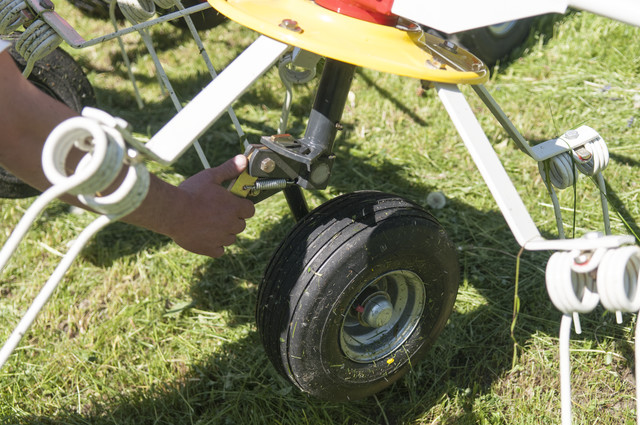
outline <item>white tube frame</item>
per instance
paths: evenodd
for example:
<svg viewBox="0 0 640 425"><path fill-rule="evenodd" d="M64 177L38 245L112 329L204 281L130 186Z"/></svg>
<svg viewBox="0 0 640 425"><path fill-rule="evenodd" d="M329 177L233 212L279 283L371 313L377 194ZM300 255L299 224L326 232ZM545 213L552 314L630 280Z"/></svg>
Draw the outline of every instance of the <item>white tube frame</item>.
<svg viewBox="0 0 640 425"><path fill-rule="evenodd" d="M190 147L194 140L203 134L209 127L214 122L227 111L228 107L236 100L259 78L277 62L291 47L283 43L261 35L257 40L246 49L162 128L156 133L146 145L135 146L153 159L165 165L173 163Z"/></svg>

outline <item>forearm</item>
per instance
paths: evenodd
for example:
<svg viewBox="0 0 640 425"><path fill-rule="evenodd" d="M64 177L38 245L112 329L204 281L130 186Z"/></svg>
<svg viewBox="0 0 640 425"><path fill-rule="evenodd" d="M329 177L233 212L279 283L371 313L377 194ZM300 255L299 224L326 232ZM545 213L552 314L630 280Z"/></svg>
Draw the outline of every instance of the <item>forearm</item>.
<svg viewBox="0 0 640 425"><path fill-rule="evenodd" d="M254 215L254 207L250 201L234 196L224 189L222 183L238 176L248 166L245 156L238 156L215 168L205 170L191 177L177 188L151 175L149 191L143 203L123 221L169 236L182 247L193 252L214 257L223 255L223 247L235 243L236 235L245 229L245 219ZM41 190L46 190L50 185L41 167L42 148L47 137L59 123L78 114L41 92L21 76L9 55L0 52L0 164L30 185ZM73 150L68 157L67 166L71 174L83 154L80 150ZM62 199L72 204L82 206L75 197L69 196ZM112 188L106 190L105 195L120 184L117 179Z"/></svg>
<svg viewBox="0 0 640 425"><path fill-rule="evenodd" d="M69 108L45 94L27 81L20 73L7 52L2 52L0 56L0 77L2 81L0 85L0 164L31 185L41 190L45 189L49 184L41 168L41 155L43 143L53 128L61 122L77 114Z"/></svg>

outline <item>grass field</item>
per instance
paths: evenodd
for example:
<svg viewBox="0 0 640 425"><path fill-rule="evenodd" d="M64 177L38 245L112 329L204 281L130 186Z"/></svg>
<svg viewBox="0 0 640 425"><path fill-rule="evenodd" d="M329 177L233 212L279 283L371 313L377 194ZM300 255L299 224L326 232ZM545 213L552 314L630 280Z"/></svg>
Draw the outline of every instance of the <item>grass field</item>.
<svg viewBox="0 0 640 425"><path fill-rule="evenodd" d="M519 248L433 90L422 90L418 81L358 68L336 146L337 159L329 189L306 194L313 207L337 195L365 188L391 192L425 205L428 193L441 190L448 198L445 208L432 211L458 247L462 279L454 312L430 355L404 378L375 397L351 403L324 403L300 393L275 372L261 347L253 316L257 289L271 254L295 223L282 196L276 196L258 204L256 216L224 258L213 260L187 253L166 238L119 222L98 233L78 258L13 357L0 372L0 424L533 424L560 423L557 329L561 315L549 301L544 284L544 269L550 253L523 253L516 273ZM487 87L527 139L539 143L585 123L597 129L608 144L612 161L605 173L617 214L611 214L614 234L638 232L640 180L640 30L585 13L572 13L566 16L540 19L523 47L493 73ZM635 424L634 315L625 315L623 325L600 307L582 318L583 335L571 336L574 421L583 424ZM75 214L59 202L47 208L0 277L0 340L5 340L74 238L94 217L90 214ZM128 120L142 139L152 136L174 113L170 100L160 92L151 62L136 34L124 38L146 105L138 111L115 41L71 53L83 67L96 91L99 107ZM542 234L552 239L557 233L551 204L534 162L517 150L473 93L463 89ZM188 100L208 82L207 72L187 34L166 23L151 30L163 64L180 97ZM284 92L275 69L271 71L233 106L251 142L276 131ZM591 230L602 230L599 196L587 179L580 179L575 190L560 192L566 234L579 236ZM217 69L221 69L257 36L231 21L201 34ZM242 150L230 121L225 116L200 139L213 165ZM313 83L296 88L289 131L301 135L314 92ZM32 200L1 200L1 241L6 239ZM57 8L87 38L108 32L109 24L84 17L65 3ZM195 154L190 152L172 167L148 166L173 184L200 169ZM512 336L515 283L518 279L520 306Z"/></svg>

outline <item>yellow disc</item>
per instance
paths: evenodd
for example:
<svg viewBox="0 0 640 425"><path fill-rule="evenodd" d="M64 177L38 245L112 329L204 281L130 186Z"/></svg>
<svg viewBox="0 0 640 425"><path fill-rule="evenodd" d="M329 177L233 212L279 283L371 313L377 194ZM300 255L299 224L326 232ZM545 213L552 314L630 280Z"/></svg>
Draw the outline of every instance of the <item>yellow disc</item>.
<svg viewBox="0 0 640 425"><path fill-rule="evenodd" d="M438 82L456 84L479 84L488 80L489 74L483 63L470 53L422 31L410 31L372 23L349 17L326 9L309 0L207 0L216 10L242 25L281 42L330 58L359 66L399 75Z"/></svg>

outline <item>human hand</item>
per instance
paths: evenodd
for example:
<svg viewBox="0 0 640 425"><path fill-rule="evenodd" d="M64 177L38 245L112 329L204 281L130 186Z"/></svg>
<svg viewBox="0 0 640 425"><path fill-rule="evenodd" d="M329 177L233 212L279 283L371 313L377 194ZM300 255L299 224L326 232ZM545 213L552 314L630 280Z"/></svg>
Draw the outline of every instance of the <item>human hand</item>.
<svg viewBox="0 0 640 425"><path fill-rule="evenodd" d="M242 232L246 226L245 220L253 216L255 212L253 202L230 193L221 183L237 178L247 166L247 160L245 156L239 155L217 167L205 170L185 180L178 188L181 195L175 202L185 202L178 206L182 215L178 224L171 228L169 235L178 245L192 252L213 257L221 257L224 253L224 247L233 244L236 240L236 235Z"/></svg>

